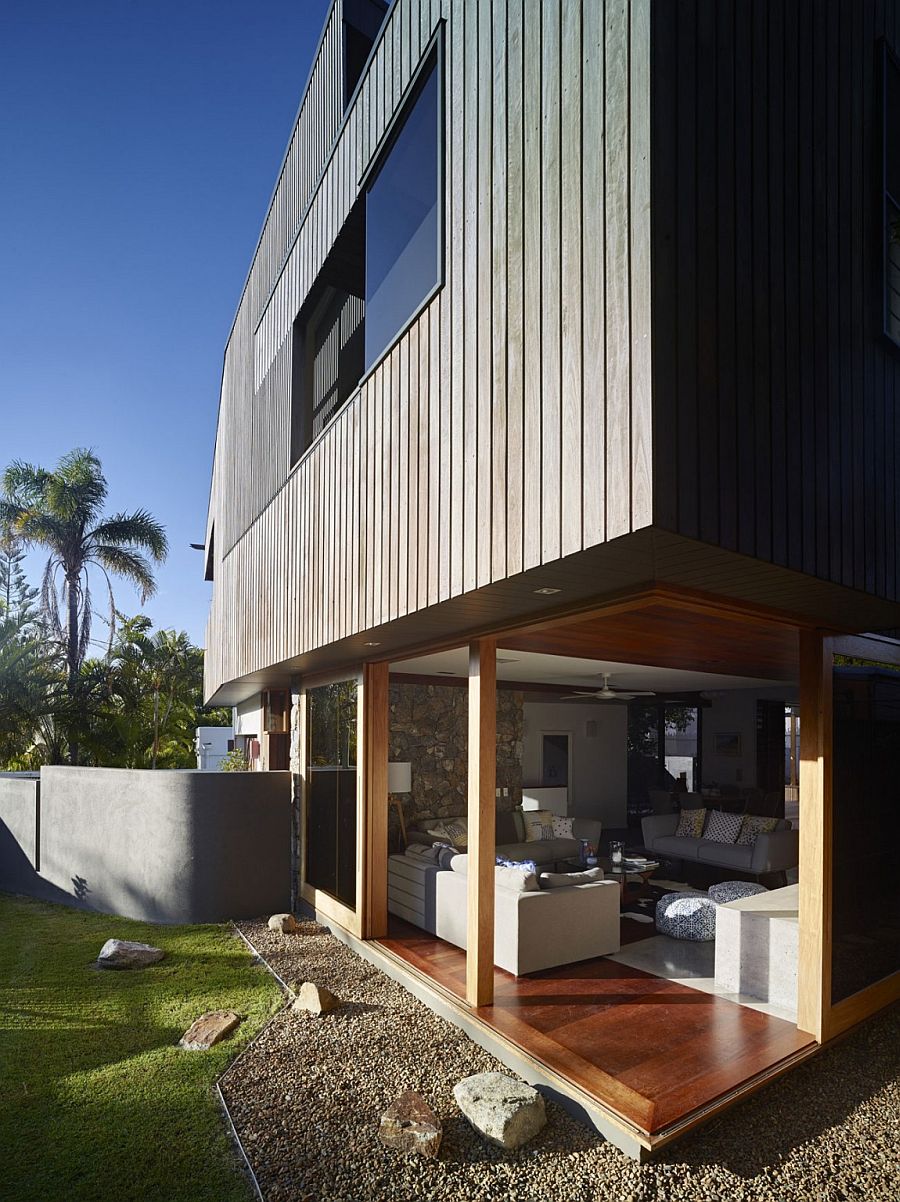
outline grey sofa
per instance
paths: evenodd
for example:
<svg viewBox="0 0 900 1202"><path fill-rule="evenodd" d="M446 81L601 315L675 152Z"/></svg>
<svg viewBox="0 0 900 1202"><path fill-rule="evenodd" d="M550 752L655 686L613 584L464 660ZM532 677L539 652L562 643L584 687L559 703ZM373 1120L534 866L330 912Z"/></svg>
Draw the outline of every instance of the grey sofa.
<svg viewBox="0 0 900 1202"><path fill-rule="evenodd" d="M709 840L675 836L680 814L674 813L647 816L642 819L642 829L645 849L657 855L685 861L692 861L728 870L737 870L758 876L771 873L784 872L797 866L799 862L799 832L791 829L787 821L781 819L773 832L759 834L752 845L727 844Z"/></svg>
<svg viewBox="0 0 900 1202"><path fill-rule="evenodd" d="M580 852L580 840L585 839L597 847L602 831L602 823L598 820L579 818L573 819L573 838L526 841L522 814L517 810L498 812L496 816L496 853L512 861L532 860L541 868L547 868L564 860L578 857ZM426 830L429 819L420 817L409 830L407 836L408 844L422 843L429 846L436 840ZM433 821L446 821L449 819L436 819Z"/></svg>
<svg viewBox="0 0 900 1202"><path fill-rule="evenodd" d="M620 886L616 880L600 880L533 892L521 892L497 883L495 887L494 961L497 966L517 976L616 952L620 946ZM460 948L467 947L467 855L454 856L448 869L425 863L413 854L390 855L388 863L388 910Z"/></svg>

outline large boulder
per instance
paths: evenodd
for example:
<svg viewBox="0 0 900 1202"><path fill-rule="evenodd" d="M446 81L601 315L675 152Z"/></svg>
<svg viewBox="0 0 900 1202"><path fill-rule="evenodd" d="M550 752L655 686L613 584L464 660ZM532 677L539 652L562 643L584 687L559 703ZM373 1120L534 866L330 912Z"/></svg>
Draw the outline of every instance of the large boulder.
<svg viewBox="0 0 900 1202"><path fill-rule="evenodd" d="M489 1072L474 1075L464 1079L454 1086L454 1096L462 1112L473 1127L489 1141L507 1150L518 1148L536 1135L546 1124L544 1099L535 1089L523 1082L502 1073Z"/></svg>
<svg viewBox="0 0 900 1202"><path fill-rule="evenodd" d="M341 1005L341 1000L327 989L310 982L304 982L300 987L291 1008L295 1012L308 1012L318 1015L327 1014Z"/></svg>
<svg viewBox="0 0 900 1202"><path fill-rule="evenodd" d="M232 1010L219 1010L202 1014L191 1026L180 1041L180 1047L189 1050L207 1050L231 1033L241 1022L240 1016Z"/></svg>
<svg viewBox="0 0 900 1202"><path fill-rule="evenodd" d="M379 1140L387 1146L402 1152L418 1153L430 1158L437 1157L442 1137L442 1124L423 1097L418 1092L408 1091L400 1095L382 1116L379 1129Z"/></svg>
<svg viewBox="0 0 900 1202"><path fill-rule="evenodd" d="M165 955L164 950L147 944L125 940L109 939L103 946L96 961L101 968L126 969L143 967L161 960Z"/></svg>
<svg viewBox="0 0 900 1202"><path fill-rule="evenodd" d="M298 923L292 914L288 913L280 913L271 916L268 921L268 928L274 932L283 933L295 933L298 929Z"/></svg>

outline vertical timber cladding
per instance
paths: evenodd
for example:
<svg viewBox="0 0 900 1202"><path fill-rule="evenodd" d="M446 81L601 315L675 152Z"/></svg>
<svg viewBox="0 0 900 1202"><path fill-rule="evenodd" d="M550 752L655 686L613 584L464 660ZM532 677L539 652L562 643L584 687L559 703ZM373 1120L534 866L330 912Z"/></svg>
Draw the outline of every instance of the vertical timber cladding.
<svg viewBox="0 0 900 1202"><path fill-rule="evenodd" d="M762 0L752 5L683 0L653 4L653 148L654 440L655 525L888 599L899 600L900 426L896 415L900 384L900 358L883 336L881 42L900 53L900 0L818 0L814 5Z"/></svg>
<svg viewBox="0 0 900 1202"><path fill-rule="evenodd" d="M283 229L303 217L281 271L275 254L244 295L226 355L210 517L216 524L215 588L208 631L207 695L228 681L394 618L650 524L651 492L649 248L650 0L395 0L351 107L305 210L297 191ZM292 472L289 463L291 325L359 191L359 183L435 34L442 38L444 101L444 283Z"/></svg>

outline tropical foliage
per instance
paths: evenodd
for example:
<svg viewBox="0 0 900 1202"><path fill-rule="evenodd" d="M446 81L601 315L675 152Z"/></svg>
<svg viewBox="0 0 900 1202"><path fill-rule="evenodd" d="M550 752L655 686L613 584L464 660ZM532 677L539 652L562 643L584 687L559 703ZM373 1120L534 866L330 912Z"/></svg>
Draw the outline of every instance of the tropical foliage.
<svg viewBox="0 0 900 1202"><path fill-rule="evenodd" d="M229 724L230 712L202 708L203 653L184 632L153 630L148 616L125 618L115 607L111 578L114 574L134 585L143 601L155 588L152 565L161 562L168 548L163 527L144 510L103 517L107 486L98 458L91 452L78 449L63 457L53 472L16 461L3 473L0 506L0 768L23 769L63 762L122 767L195 767L194 730L197 725ZM40 591L28 582L23 552L33 546L48 551ZM92 608L90 578L92 570L105 580L109 610L102 618ZM99 618L108 626L101 657L90 656L94 622Z"/></svg>
<svg viewBox="0 0 900 1202"><path fill-rule="evenodd" d="M79 672L87 657L92 627L91 568L99 571L105 580L109 606L108 620L110 648L115 631L115 607L111 576L126 578L137 590L142 603L156 591L152 565L164 561L168 549L164 528L145 510L102 516L108 488L99 459L91 450L75 449L62 457L53 471L20 461L13 462L2 475L4 498L0 500L0 522L26 549L35 545L48 551L41 587L40 606L45 633L65 652L68 691L73 698L80 690ZM71 731L68 742L71 762L78 763L78 742Z"/></svg>

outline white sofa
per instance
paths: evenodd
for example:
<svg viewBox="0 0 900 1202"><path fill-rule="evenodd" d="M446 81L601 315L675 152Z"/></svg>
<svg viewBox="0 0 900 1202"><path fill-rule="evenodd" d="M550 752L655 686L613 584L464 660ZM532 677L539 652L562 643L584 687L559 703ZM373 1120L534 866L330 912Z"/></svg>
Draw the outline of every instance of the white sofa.
<svg viewBox="0 0 900 1202"><path fill-rule="evenodd" d="M752 845L727 844L710 840L675 836L680 814L675 813L664 815L653 815L642 819L644 848L658 856L686 861L693 861L728 870L736 869L756 876L785 871L797 867L799 860L799 832L792 829L786 820L779 820L775 831L759 834Z"/></svg>
<svg viewBox="0 0 900 1202"><path fill-rule="evenodd" d="M617 881L602 880L534 892L512 890L498 883L495 889L495 965L517 976L616 952L620 949L620 889ZM450 868L442 869L407 855L392 855L389 859L388 910L460 948L467 947L467 855L454 856Z"/></svg>

